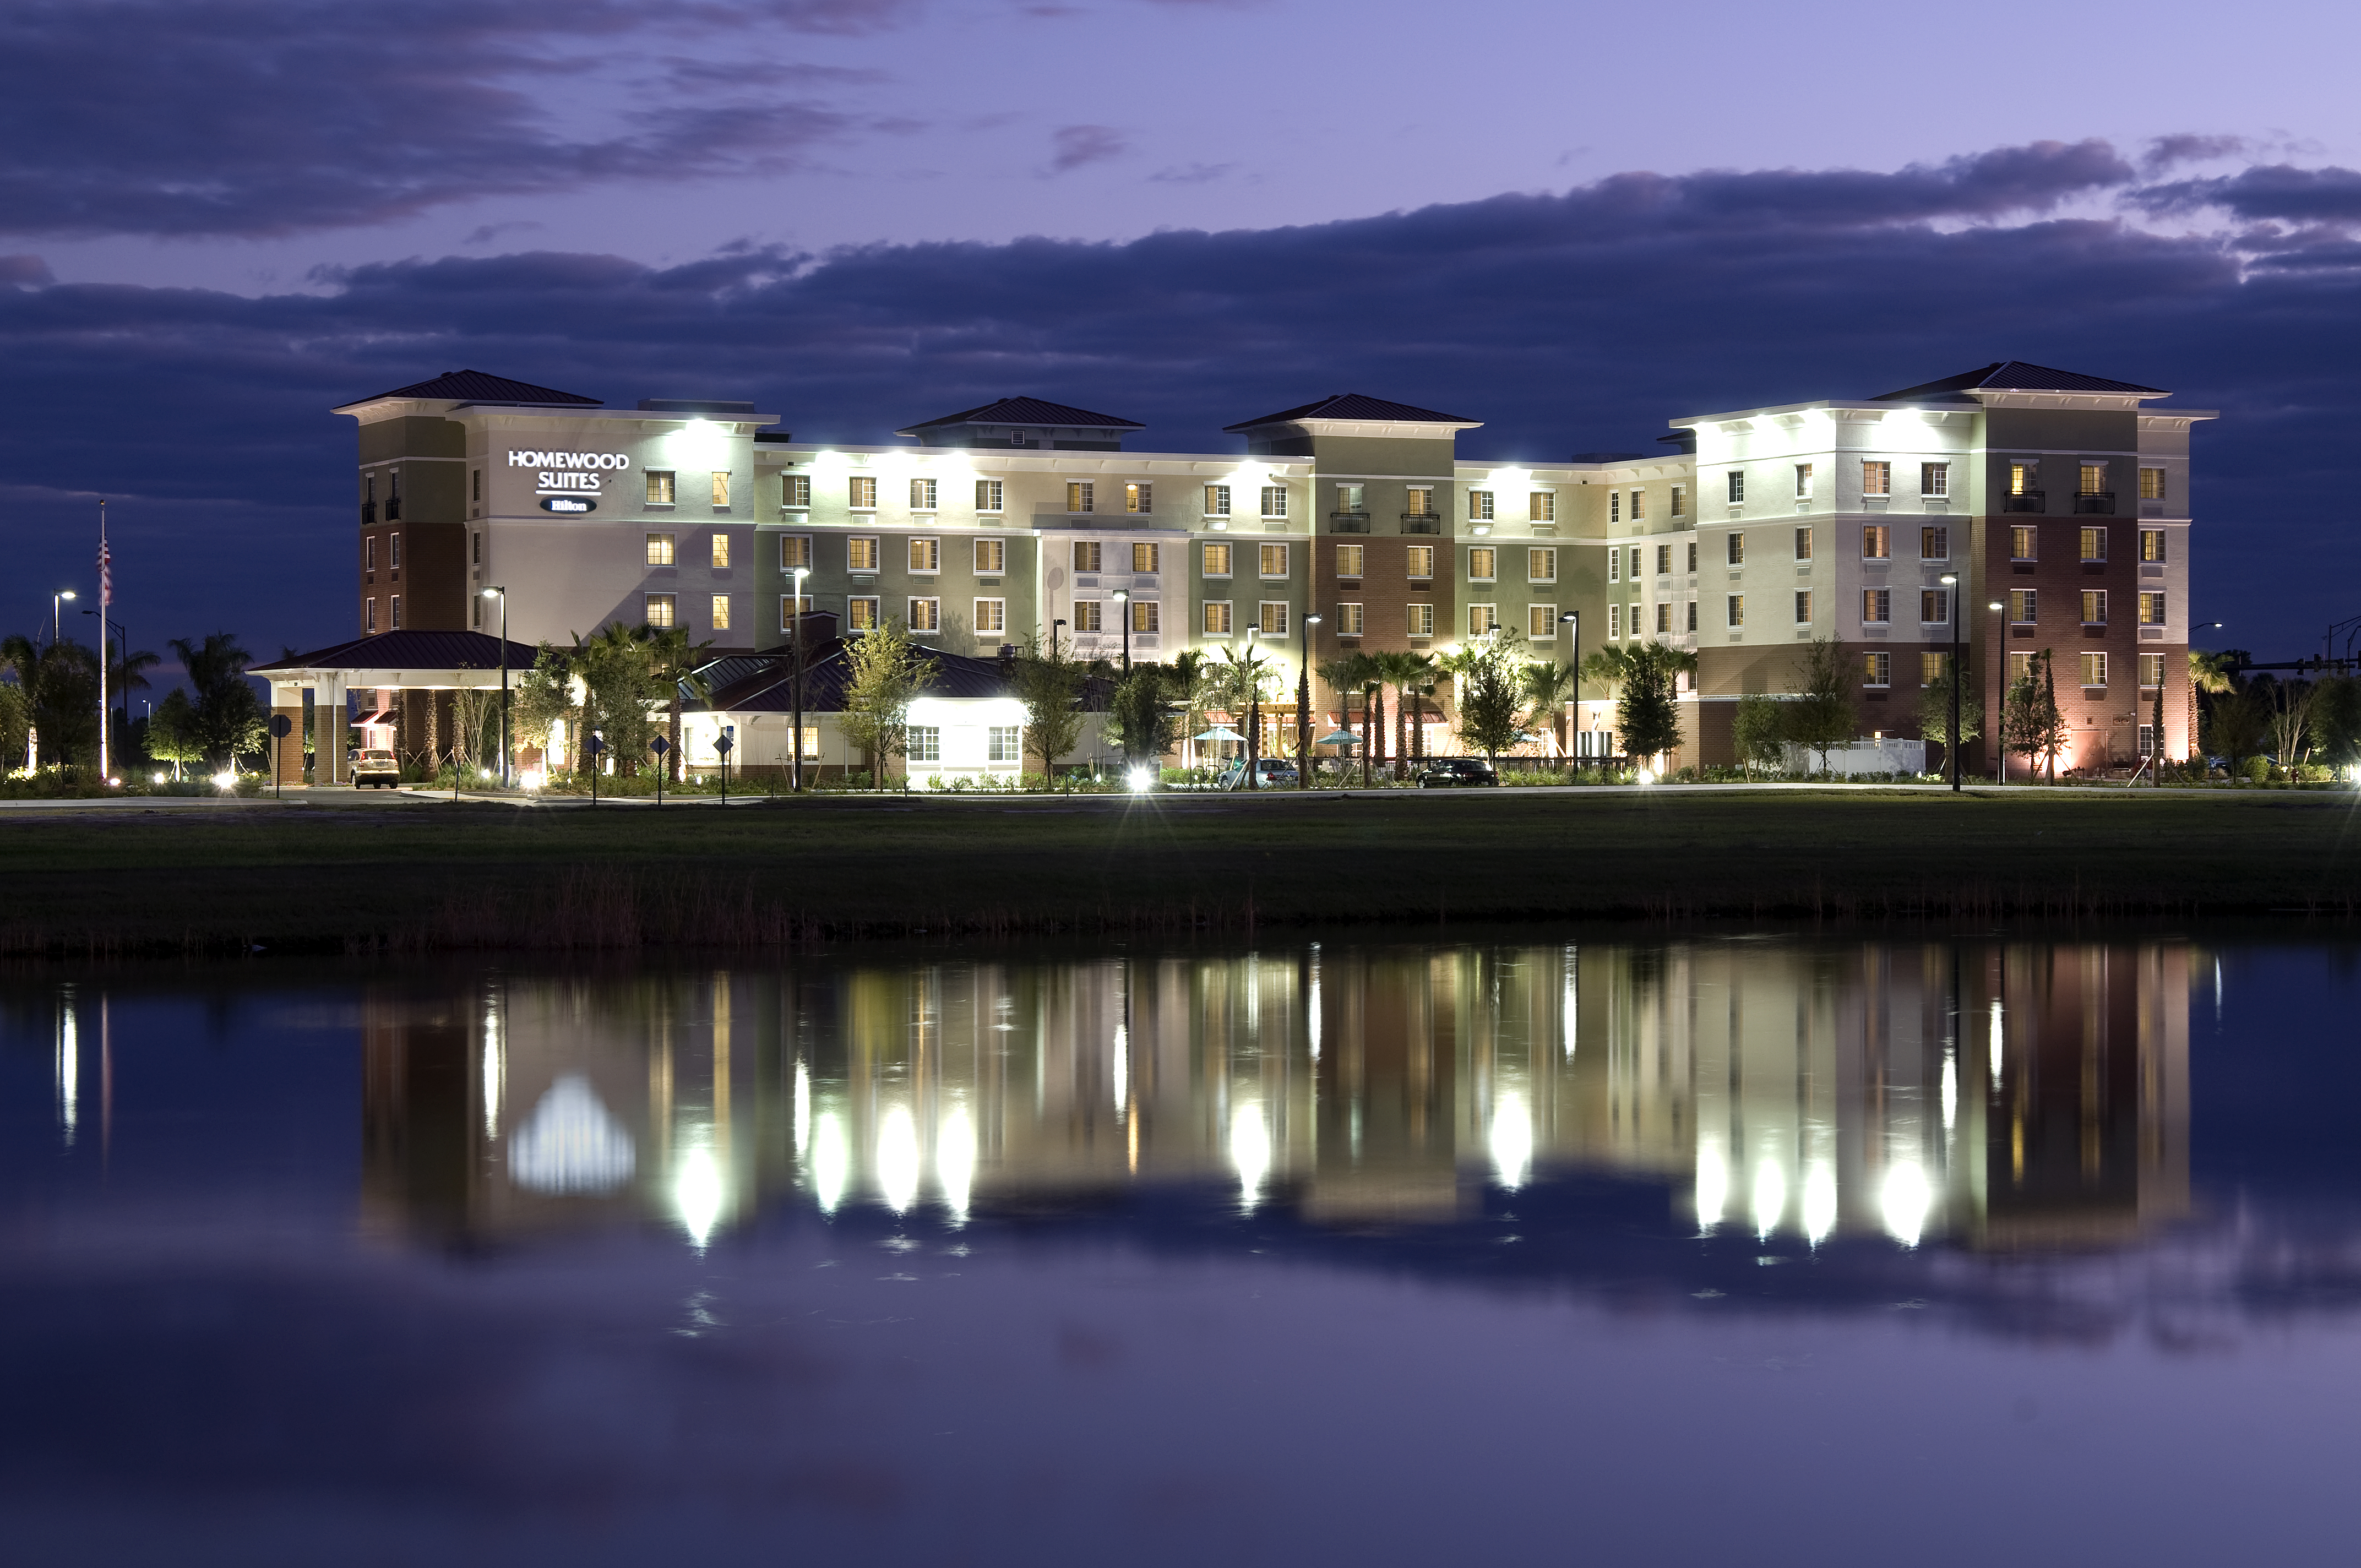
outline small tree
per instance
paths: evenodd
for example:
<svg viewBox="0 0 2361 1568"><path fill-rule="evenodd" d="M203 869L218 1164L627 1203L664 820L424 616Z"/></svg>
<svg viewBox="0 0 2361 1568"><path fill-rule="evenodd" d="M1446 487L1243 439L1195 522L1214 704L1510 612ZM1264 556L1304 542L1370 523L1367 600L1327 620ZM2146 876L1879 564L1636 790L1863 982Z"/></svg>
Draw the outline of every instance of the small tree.
<svg viewBox="0 0 2361 1568"><path fill-rule="evenodd" d="M2055 702L2054 686L2049 673L2049 652L2045 650L2030 657L2025 674L2010 685L2003 711L2002 740L2005 752L2026 757L2030 771L2035 758L2049 758L2054 771L2054 758L2069 738L2065 721Z"/></svg>
<svg viewBox="0 0 2361 1568"><path fill-rule="evenodd" d="M1173 672L1165 666L1143 663L1115 685L1105 721L1107 736L1119 747L1128 764L1151 765L1178 743L1183 712L1175 700Z"/></svg>
<svg viewBox="0 0 2361 1568"><path fill-rule="evenodd" d="M2277 761L2281 769L2292 769L2308 755L2312 710L2321 689L2316 684L2300 681L2275 682L2275 710L2269 725Z"/></svg>
<svg viewBox="0 0 2361 1568"><path fill-rule="evenodd" d="M1678 704L1678 679L1682 674L1695 674L1697 658L1659 641L1622 648L1617 717L1627 755L1654 759L1677 749L1681 740Z"/></svg>
<svg viewBox="0 0 2361 1568"><path fill-rule="evenodd" d="M1917 705L1916 718L1922 738L1945 746L1945 768L1949 767L1951 746L1949 738L1952 673L1947 660L1944 675L1924 688ZM1980 699L1963 689L1960 693L1958 743L1961 747L1980 738L1982 715Z"/></svg>
<svg viewBox="0 0 2361 1568"><path fill-rule="evenodd" d="M544 771L553 766L548 752L558 722L573 723L577 712L566 656L545 641L538 646L533 667L513 676L511 719L513 741L519 749L541 751Z"/></svg>
<svg viewBox="0 0 2361 1568"><path fill-rule="evenodd" d="M1496 632L1466 649L1447 665L1455 680L1457 714L1456 732L1463 742L1484 752L1489 764L1497 762L1498 753L1514 744L1521 732L1530 704L1524 679L1524 663L1514 634Z"/></svg>
<svg viewBox="0 0 2361 1568"><path fill-rule="evenodd" d="M0 772L13 771L27 751L30 729L30 706L21 686L12 682L0 683Z"/></svg>
<svg viewBox="0 0 2361 1568"><path fill-rule="evenodd" d="M599 734L619 774L636 774L642 762L651 760L648 743L659 730L653 714L664 700L645 639L638 632L616 621L583 640L577 635L570 666L584 683L585 697L579 728L581 765L587 771L596 764L587 744L593 730Z"/></svg>
<svg viewBox="0 0 2361 1568"><path fill-rule="evenodd" d="M1080 704L1087 672L1084 665L1054 642L1045 651L1038 640L1029 640L1016 660L1015 674L1016 693L1026 708L1026 747L1039 758L1045 777L1078 741L1085 720Z"/></svg>
<svg viewBox="0 0 2361 1568"><path fill-rule="evenodd" d="M183 776L183 765L202 762L205 756L205 747L194 706L183 691L176 687L156 705L148 718L146 737L147 751L156 760L172 763L176 781Z"/></svg>
<svg viewBox="0 0 2361 1568"><path fill-rule="evenodd" d="M261 704L244 672L252 656L226 631L209 634L199 642L175 638L169 645L181 656L193 691L195 721L207 760L235 764L235 758L261 750L267 731Z"/></svg>
<svg viewBox="0 0 2361 1568"><path fill-rule="evenodd" d="M1736 707L1732 729L1734 749L1750 783L1754 765L1771 765L1781 762L1786 732L1784 705L1765 694L1742 695Z"/></svg>
<svg viewBox="0 0 2361 1568"><path fill-rule="evenodd" d="M1785 712L1787 739L1819 754L1819 772L1829 771L1828 751L1853 740L1860 729L1853 700L1852 670L1848 666L1840 645L1831 638L1815 638L1806 648L1803 660L1795 668L1798 694Z"/></svg>
<svg viewBox="0 0 2361 1568"><path fill-rule="evenodd" d="M920 693L934 683L939 670L936 662L910 641L906 624L889 617L878 627L844 643L846 672L840 722L847 737L871 755L874 787L884 789L889 758L906 751L908 707Z"/></svg>

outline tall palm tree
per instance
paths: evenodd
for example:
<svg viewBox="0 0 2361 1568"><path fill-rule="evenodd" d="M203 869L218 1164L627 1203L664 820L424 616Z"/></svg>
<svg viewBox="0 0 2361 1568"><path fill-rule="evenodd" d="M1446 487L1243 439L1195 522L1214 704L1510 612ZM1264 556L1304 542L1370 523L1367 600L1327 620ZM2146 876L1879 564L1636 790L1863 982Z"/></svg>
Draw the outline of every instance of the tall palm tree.
<svg viewBox="0 0 2361 1568"><path fill-rule="evenodd" d="M1373 654L1356 651L1320 662L1315 671L1321 681L1338 694L1339 712L1343 721L1349 727L1349 701L1352 696L1363 693L1376 681ZM1366 752L1367 739L1364 736Z"/></svg>
<svg viewBox="0 0 2361 1568"><path fill-rule="evenodd" d="M1272 663L1249 643L1241 650L1238 645L1226 645L1221 650L1224 662L1213 668L1212 676L1219 702L1231 713L1233 725L1246 737L1245 755L1250 763L1258 753L1258 737L1254 732L1253 710L1272 674Z"/></svg>
<svg viewBox="0 0 2361 1568"><path fill-rule="evenodd" d="M1562 757L1568 750L1562 730L1565 706L1573 699L1576 683L1573 668L1554 661L1536 661L1526 663L1521 675L1523 691L1532 711L1529 722L1538 725L1545 719L1550 723L1552 735L1558 740Z"/></svg>
<svg viewBox="0 0 2361 1568"><path fill-rule="evenodd" d="M2190 676L2187 718L2187 733L2191 759L2201 755L2199 720L2199 694L2224 695L2235 690L2234 666L2226 654L2192 649L2186 653Z"/></svg>
<svg viewBox="0 0 2361 1568"><path fill-rule="evenodd" d="M1167 687L1171 698L1182 707L1186 766L1196 767L1196 737L1205 726L1207 709L1213 702L1211 670L1205 652L1192 648L1176 654L1170 663Z"/></svg>
<svg viewBox="0 0 2361 1568"><path fill-rule="evenodd" d="M1393 766L1397 779L1405 776L1409 738L1407 703L1414 688L1429 680L1437 664L1428 656L1405 651L1389 651L1370 655L1376 677L1395 689L1394 722L1395 726Z"/></svg>
<svg viewBox="0 0 2361 1568"><path fill-rule="evenodd" d="M664 628L644 626L639 633L646 644L653 675L664 685L667 715L665 771L668 782L679 782L684 696L701 702L710 696L709 685L697 669L708 661L711 642L691 643L688 628L678 626Z"/></svg>

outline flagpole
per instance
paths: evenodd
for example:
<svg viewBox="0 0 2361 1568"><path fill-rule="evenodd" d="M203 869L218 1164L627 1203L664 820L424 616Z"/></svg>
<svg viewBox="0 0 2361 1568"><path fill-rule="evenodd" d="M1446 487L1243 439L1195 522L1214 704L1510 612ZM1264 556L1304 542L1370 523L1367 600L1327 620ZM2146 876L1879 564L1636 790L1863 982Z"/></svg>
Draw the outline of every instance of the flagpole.
<svg viewBox="0 0 2361 1568"><path fill-rule="evenodd" d="M110 777L107 734L109 712L107 669L108 615L111 603L111 575L106 528L106 501L102 499L99 503L101 539L98 558L100 587L100 671L98 716L100 720L99 741L100 779L103 789Z"/></svg>

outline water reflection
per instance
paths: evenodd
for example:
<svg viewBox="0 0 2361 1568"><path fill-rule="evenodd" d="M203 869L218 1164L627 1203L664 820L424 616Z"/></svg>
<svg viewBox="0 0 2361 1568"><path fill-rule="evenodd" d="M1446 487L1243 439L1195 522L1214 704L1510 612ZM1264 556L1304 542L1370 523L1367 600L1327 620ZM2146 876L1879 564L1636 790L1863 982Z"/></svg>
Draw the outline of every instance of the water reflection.
<svg viewBox="0 0 2361 1568"><path fill-rule="evenodd" d="M774 1205L858 1206L959 1226L974 1215L1086 1208L1132 1190L1201 1187L1247 1212L1284 1211L1316 1227L1407 1227L1452 1221L1552 1173L1592 1168L1662 1181L1696 1233L1812 1247L1849 1234L2004 1252L2119 1245L2188 1210L2189 948L2180 942L1821 944L1793 938L1642 944L1271 948L1228 956L1163 954L1065 962L810 960L771 970L620 980L501 977L454 992L400 982L369 987L363 1003L366 1212L381 1226L476 1241L656 1216L699 1246Z"/></svg>

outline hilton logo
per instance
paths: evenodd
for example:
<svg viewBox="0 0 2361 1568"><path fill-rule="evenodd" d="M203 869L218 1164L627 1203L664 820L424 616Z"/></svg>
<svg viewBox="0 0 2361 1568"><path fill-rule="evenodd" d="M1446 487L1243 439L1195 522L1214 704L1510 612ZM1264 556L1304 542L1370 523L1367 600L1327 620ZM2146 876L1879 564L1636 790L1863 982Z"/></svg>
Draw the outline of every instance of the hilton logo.
<svg viewBox="0 0 2361 1568"><path fill-rule="evenodd" d="M543 510L555 513L577 514L596 511L597 500L586 497L556 495L544 498L540 503Z"/></svg>

